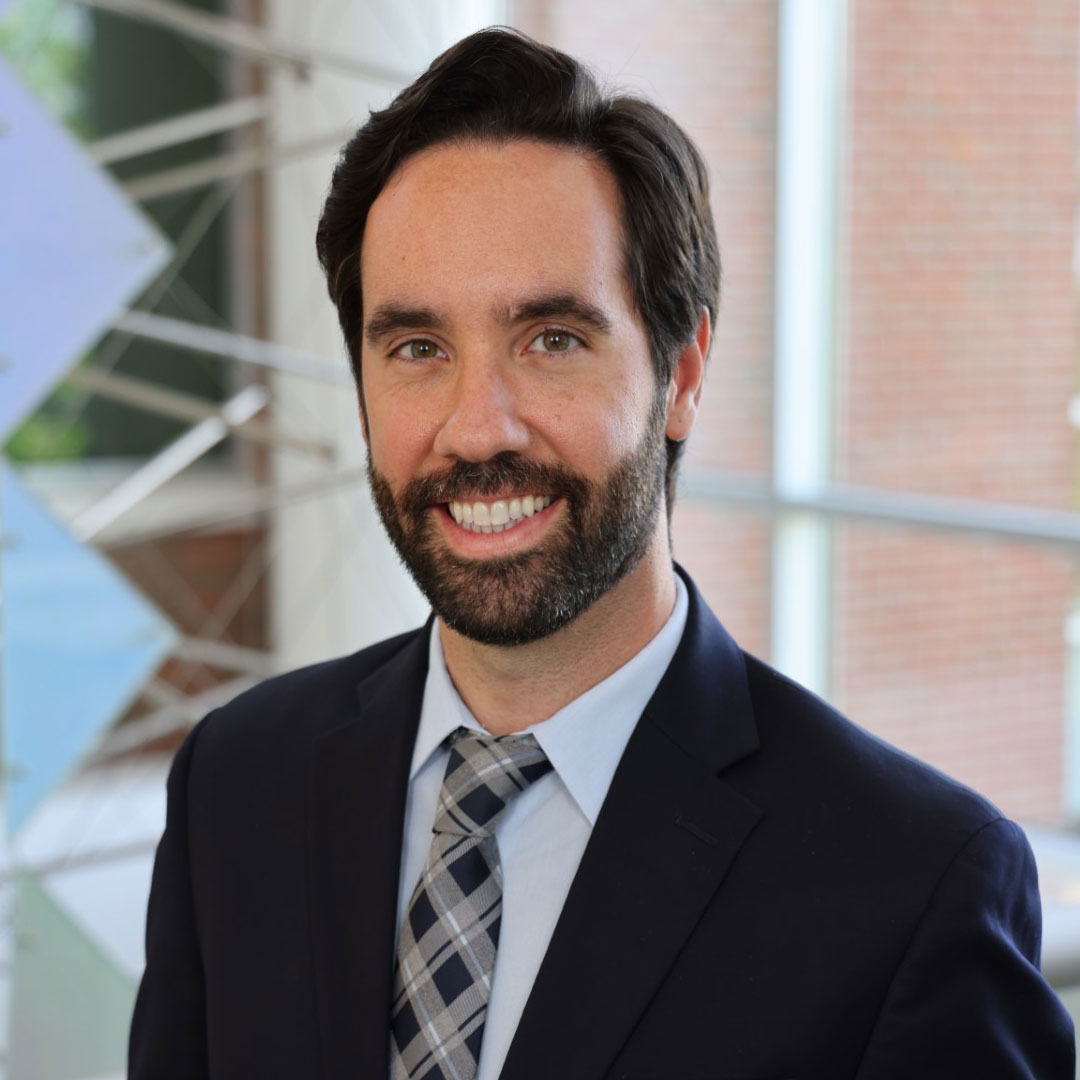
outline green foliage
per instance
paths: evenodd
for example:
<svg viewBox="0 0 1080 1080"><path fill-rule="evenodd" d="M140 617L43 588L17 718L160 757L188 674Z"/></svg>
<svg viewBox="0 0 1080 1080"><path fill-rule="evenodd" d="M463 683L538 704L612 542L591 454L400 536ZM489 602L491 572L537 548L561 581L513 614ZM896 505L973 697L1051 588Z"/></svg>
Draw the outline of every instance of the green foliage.
<svg viewBox="0 0 1080 1080"><path fill-rule="evenodd" d="M84 456L91 437L90 427L77 413L81 392L72 386L60 384L38 409L13 432L3 447L4 454L12 461L54 461L80 458Z"/></svg>
<svg viewBox="0 0 1080 1080"><path fill-rule="evenodd" d="M92 137L87 118L83 85L91 34L91 22L84 10L63 0L18 0L0 21L0 52L22 80L49 112L81 138Z"/></svg>

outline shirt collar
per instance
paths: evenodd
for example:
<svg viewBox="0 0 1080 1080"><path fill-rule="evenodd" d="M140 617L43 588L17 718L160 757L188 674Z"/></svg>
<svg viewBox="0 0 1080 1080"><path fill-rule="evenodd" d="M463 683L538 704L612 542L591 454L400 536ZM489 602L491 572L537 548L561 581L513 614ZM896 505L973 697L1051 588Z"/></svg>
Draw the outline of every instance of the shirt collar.
<svg viewBox="0 0 1080 1080"><path fill-rule="evenodd" d="M447 669L436 622L432 620L429 642L429 658L420 719L410 771L410 782L451 734L460 726L481 731L482 727L471 714L453 685Z"/></svg>
<svg viewBox="0 0 1080 1080"><path fill-rule="evenodd" d="M533 734L590 825L594 825L621 756L639 718L674 655L684 630L689 606L686 588L679 576L675 575L676 599L672 614L654 637L624 665L549 718L525 730ZM429 665L419 726L409 779L414 777L458 726L483 731L462 700L450 679L437 630L433 623L429 644Z"/></svg>

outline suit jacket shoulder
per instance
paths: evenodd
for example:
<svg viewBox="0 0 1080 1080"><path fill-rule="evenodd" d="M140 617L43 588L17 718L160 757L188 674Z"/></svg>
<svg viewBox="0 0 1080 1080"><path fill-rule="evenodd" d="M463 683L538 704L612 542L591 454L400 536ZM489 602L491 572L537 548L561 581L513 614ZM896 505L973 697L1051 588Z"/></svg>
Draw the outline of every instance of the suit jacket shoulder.
<svg viewBox="0 0 1080 1080"><path fill-rule="evenodd" d="M208 758L222 765L237 758L250 762L260 756L275 760L288 759L290 749L303 747L356 716L363 701L363 685L402 652L426 642L427 625L375 643L354 653L295 669L262 681L208 714L193 733L201 763Z"/></svg>
<svg viewBox="0 0 1080 1080"><path fill-rule="evenodd" d="M830 831L847 819L865 832L874 827L909 836L914 843L904 846L921 859L927 858L927 844L941 847L943 853L953 853L980 829L1004 816L994 804L971 788L854 723L823 700L753 656L744 653L748 683L763 757L768 759L773 797L783 803L798 801L803 814L819 808Z"/></svg>

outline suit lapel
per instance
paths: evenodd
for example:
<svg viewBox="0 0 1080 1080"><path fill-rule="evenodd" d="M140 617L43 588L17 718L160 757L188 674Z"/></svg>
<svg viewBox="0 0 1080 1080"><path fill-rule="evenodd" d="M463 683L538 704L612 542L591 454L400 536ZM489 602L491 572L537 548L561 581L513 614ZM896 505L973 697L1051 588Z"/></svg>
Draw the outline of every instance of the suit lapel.
<svg viewBox="0 0 1080 1080"><path fill-rule="evenodd" d="M634 732L614 776L501 1072L507 1080L595 1080L605 1073L674 960L761 814L758 808L717 777L724 768L757 749L757 735L751 709L742 655L687 579L690 607L683 641Z"/></svg>
<svg viewBox="0 0 1080 1080"><path fill-rule="evenodd" d="M311 935L315 964L323 1074L326 1080L388 1075L390 997L404 813L412 751L421 708L427 665L428 633L420 632L385 664L358 686L358 715L315 740L310 783L310 827Z"/></svg>

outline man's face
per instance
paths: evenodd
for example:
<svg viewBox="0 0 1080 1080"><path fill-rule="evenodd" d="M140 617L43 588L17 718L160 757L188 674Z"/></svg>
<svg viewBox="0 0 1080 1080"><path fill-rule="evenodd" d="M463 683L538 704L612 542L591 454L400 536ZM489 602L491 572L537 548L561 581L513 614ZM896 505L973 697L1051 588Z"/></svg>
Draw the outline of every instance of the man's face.
<svg viewBox="0 0 1080 1080"><path fill-rule="evenodd" d="M657 387L644 329L633 311L625 280L617 187L605 167L585 154L528 140L501 144L449 144L429 149L406 161L380 194L369 213L360 256L365 319L362 366L371 485L381 517L404 562L443 621L474 640L503 645L534 641L568 624L633 569L651 545L666 543L663 497L665 389Z"/></svg>

